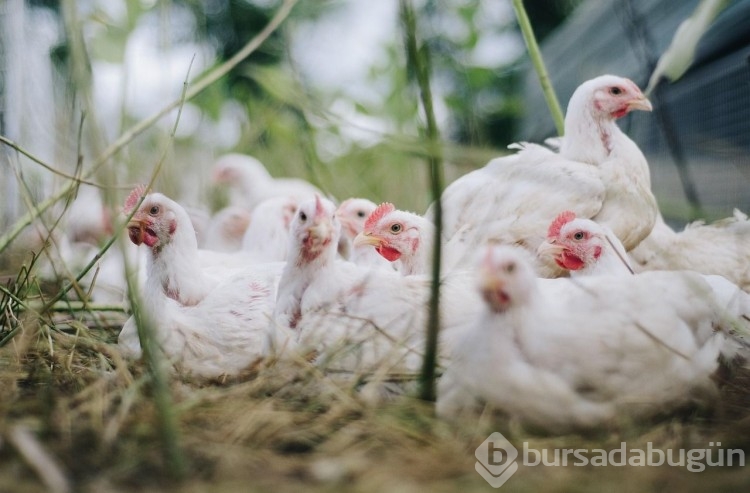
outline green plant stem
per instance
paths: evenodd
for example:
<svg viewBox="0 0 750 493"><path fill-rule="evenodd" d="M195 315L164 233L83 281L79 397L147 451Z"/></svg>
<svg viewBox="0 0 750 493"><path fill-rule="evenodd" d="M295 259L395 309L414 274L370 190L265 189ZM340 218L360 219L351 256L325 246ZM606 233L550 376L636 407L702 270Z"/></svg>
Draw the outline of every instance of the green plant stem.
<svg viewBox="0 0 750 493"><path fill-rule="evenodd" d="M422 400L435 401L435 383L439 327L440 321L439 312L441 257L442 214L441 197L444 182L442 156L439 131L435 120L429 76L429 53L427 47L423 46L419 49L417 38L415 16L410 0L401 0L401 16L405 31L407 58L409 65L413 68L416 75L422 105L426 121L426 139L429 150L428 159L432 197L434 208L435 235L431 269L432 275L428 313L425 353L419 381L420 385L419 395Z"/></svg>
<svg viewBox="0 0 750 493"><path fill-rule="evenodd" d="M234 56L192 84L185 97L186 101L191 99L225 75L258 48L280 25L288 16L298 0L285 0L274 16L264 29L251 40ZM103 151L90 168L82 175L82 179L88 179L104 164L137 136L180 105L182 98L174 101L152 115L137 123L124 132L120 137ZM22 230L53 205L66 196L74 189L77 183L71 183L63 187L60 191L38 205L34 210L27 213L16 222L0 239L0 252L3 252Z"/></svg>
<svg viewBox="0 0 750 493"><path fill-rule="evenodd" d="M51 298L44 307L43 311L50 309L66 295L70 289L76 286L83 278L103 256L106 252L117 239L117 235L113 235L100 249L87 265L82 269L73 282L68 283L61 288L56 295Z"/></svg>
<svg viewBox="0 0 750 493"><path fill-rule="evenodd" d="M153 397L159 418L160 425L159 429L164 447L164 454L168 469L175 478L183 478L187 471L187 463L180 445L180 436L178 418L174 406L164 363L164 357L154 336L153 320L139 308L141 304L137 294L137 289L132 289L129 279L129 299L131 304L144 360L152 379Z"/></svg>
<svg viewBox="0 0 750 493"><path fill-rule="evenodd" d="M0 285L0 292L6 295L9 299L13 301L17 304L23 309L28 309L28 305L24 301L2 285Z"/></svg>
<svg viewBox="0 0 750 493"><path fill-rule="evenodd" d="M552 116L559 136L564 135L564 115L562 109L558 100L545 66L541 51L537 42L529 19L522 0L512 0L513 5L518 23L522 33L531 60L540 82L544 96Z"/></svg>
<svg viewBox="0 0 750 493"><path fill-rule="evenodd" d="M0 290L5 296L0 298L0 327L10 326L13 324L8 318L17 319L15 315L18 311L25 310L29 310L25 300L30 288L31 281L30 277L32 268L38 257L32 253L32 258L29 266L22 265L20 270L16 276L15 281L6 288L0 284ZM23 325L19 323L4 336L0 341L0 348L4 347L20 330ZM9 290L12 286L13 291Z"/></svg>
<svg viewBox="0 0 750 493"><path fill-rule="evenodd" d="M139 291L132 281L133 277L127 274L128 295L134 318L144 359L153 380L154 399L161 425L160 429L167 466L173 477L180 479L187 474L187 463L180 445L180 435L177 417L170 390L167 373L164 367L164 356L160 349L156 339L153 320L148 313L141 310L141 304L138 299ZM174 141L188 89L189 72L193 62L192 59L184 83L177 115L170 136L170 145ZM169 146L166 146L153 172L147 190L150 189L167 156ZM130 213L128 219L134 215L145 196L145 193ZM126 272L130 271L128 263L124 259ZM110 240L110 244L116 239L114 235Z"/></svg>
<svg viewBox="0 0 750 493"><path fill-rule="evenodd" d="M49 311L62 312L80 311L93 312L126 312L127 310L125 306L120 304L98 304L86 303L78 301L65 301L63 302L58 302L50 306L47 304L42 305L35 303L30 303L22 307L25 309L35 310L42 313L44 308Z"/></svg>
<svg viewBox="0 0 750 493"><path fill-rule="evenodd" d="M53 167L45 162L40 158L22 147L15 142L1 135L0 136L0 142L15 150L54 174L69 180L75 180L79 183L87 184L96 187L100 187L100 185L92 181L83 180L76 176L68 174Z"/></svg>

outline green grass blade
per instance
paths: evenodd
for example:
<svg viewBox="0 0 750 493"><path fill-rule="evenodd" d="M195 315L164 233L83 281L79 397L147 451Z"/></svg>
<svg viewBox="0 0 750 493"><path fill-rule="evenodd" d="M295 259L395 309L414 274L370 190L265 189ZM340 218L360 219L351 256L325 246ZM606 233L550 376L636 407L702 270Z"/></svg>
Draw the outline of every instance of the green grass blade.
<svg viewBox="0 0 750 493"><path fill-rule="evenodd" d="M439 326L439 310L441 258L442 210L440 197L443 189L444 175L439 132L435 118L429 76L429 52L426 46L418 47L414 10L409 0L401 0L401 17L405 32L407 57L407 61L416 75L423 110L426 122L426 139L429 150L427 159L430 173L431 194L434 205L435 238L431 272L432 276L426 333L426 344L421 373L419 395L423 400L434 401L436 397L435 384Z"/></svg>
<svg viewBox="0 0 750 493"><path fill-rule="evenodd" d="M545 98L556 127L559 136L564 135L564 115L545 66L542 55L522 0L513 0L513 5L519 26L526 44L528 52L542 88Z"/></svg>

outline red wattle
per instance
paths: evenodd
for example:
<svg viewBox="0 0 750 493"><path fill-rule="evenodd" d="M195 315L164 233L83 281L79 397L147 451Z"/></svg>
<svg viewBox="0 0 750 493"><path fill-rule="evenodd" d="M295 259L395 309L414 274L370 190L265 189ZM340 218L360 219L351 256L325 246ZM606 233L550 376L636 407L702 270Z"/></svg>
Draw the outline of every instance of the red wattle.
<svg viewBox="0 0 750 493"><path fill-rule="evenodd" d="M618 109L611 113L611 115L615 118L620 118L624 116L628 113L629 109L626 105L623 107Z"/></svg>
<svg viewBox="0 0 750 493"><path fill-rule="evenodd" d="M155 233L151 230L147 228L143 232L141 238L146 245L151 248L157 244L159 240Z"/></svg>
<svg viewBox="0 0 750 493"><path fill-rule="evenodd" d="M558 264L565 268L569 270L577 270L582 269L585 265L583 261L578 257L567 252L563 252L561 259L561 264L559 261Z"/></svg>
<svg viewBox="0 0 750 493"><path fill-rule="evenodd" d="M383 245L381 245L376 248L377 252L387 260L391 262L398 260L401 256L400 252L390 247Z"/></svg>

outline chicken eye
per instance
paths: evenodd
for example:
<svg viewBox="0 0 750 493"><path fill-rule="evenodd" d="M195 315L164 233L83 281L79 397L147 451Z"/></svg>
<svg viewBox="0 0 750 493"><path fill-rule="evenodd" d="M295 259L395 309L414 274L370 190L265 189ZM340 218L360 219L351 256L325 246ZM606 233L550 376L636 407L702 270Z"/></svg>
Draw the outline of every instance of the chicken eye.
<svg viewBox="0 0 750 493"><path fill-rule="evenodd" d="M505 270L508 273L512 273L515 271L516 265L515 263L510 263L506 265Z"/></svg>
<svg viewBox="0 0 750 493"><path fill-rule="evenodd" d="M303 222L305 222L307 219L307 215L302 211L300 211L299 216L300 220Z"/></svg>
<svg viewBox="0 0 750 493"><path fill-rule="evenodd" d="M159 206L155 205L150 208L149 213L150 215L154 216L158 214L160 209Z"/></svg>
<svg viewBox="0 0 750 493"><path fill-rule="evenodd" d="M363 211L361 210L357 212L357 216L360 218L364 218L366 215L367 214Z"/></svg>
<svg viewBox="0 0 750 493"><path fill-rule="evenodd" d="M611 88L610 89L610 94L616 96L622 94L623 90L619 87L615 86Z"/></svg>
<svg viewBox="0 0 750 493"><path fill-rule="evenodd" d="M583 240L585 235L584 234L582 231L578 231L573 236L575 240Z"/></svg>
<svg viewBox="0 0 750 493"><path fill-rule="evenodd" d="M391 233L397 234L397 233L401 232L402 228L402 225L398 223L394 223L390 228Z"/></svg>

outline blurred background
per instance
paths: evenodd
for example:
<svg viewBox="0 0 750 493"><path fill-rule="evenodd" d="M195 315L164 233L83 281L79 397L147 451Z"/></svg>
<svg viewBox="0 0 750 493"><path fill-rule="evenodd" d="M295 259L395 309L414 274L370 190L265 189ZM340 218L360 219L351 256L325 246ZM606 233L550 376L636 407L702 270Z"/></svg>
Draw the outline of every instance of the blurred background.
<svg viewBox="0 0 750 493"><path fill-rule="evenodd" d="M699 217L710 219L729 216L735 206L747 213L750 208L750 38L750 0L730 0L698 44L694 61L688 72L674 83L662 82L650 96L655 108L653 113L628 116L620 125L639 145L648 158L652 175L652 186L665 216L677 225ZM566 101L580 82L602 73L611 73L628 76L643 89L646 85L659 57L669 45L680 23L692 14L699 0L668 1L662 0L589 0L582 3L543 43L545 60L560 101ZM534 74L526 69L524 73L523 96L525 111L516 137L536 141L555 132L553 124L547 119L533 116L545 114L546 106Z"/></svg>
<svg viewBox="0 0 750 493"><path fill-rule="evenodd" d="M228 151L252 154L265 163L272 175L304 177L339 199L358 196L395 202L398 207L423 212L430 201L420 138L417 96L406 67L397 0L300 1L279 30L237 68L184 105L174 139L169 138L177 112L163 118L114 156L92 181L115 191L119 201L135 183L147 181L164 151L167 157L154 187L189 206L218 210L227 200L210 182L210 167L215 158ZM97 155L128 128L180 96L184 84L226 61L266 25L281 3L274 0L69 0L6 0L0 3L0 133L54 168L70 174L89 168ZM676 84L662 83L651 97L657 111L629 116L620 125L644 150L651 165L654 189L666 217L676 225L698 216L713 219L730 215L734 207L750 210L748 151L750 144L750 70L750 0L733 0L699 44L696 63ZM452 179L505 152L508 144L517 140L540 141L556 132L529 62L510 1L425 0L415 2L420 33L431 49L433 93L446 156L447 178ZM635 0L532 0L524 1L562 105L581 81L605 73L623 74L644 88L660 54L666 49L679 23L689 15L699 1ZM25 211L22 186L38 201L68 181L0 143L0 227L5 228Z"/></svg>

